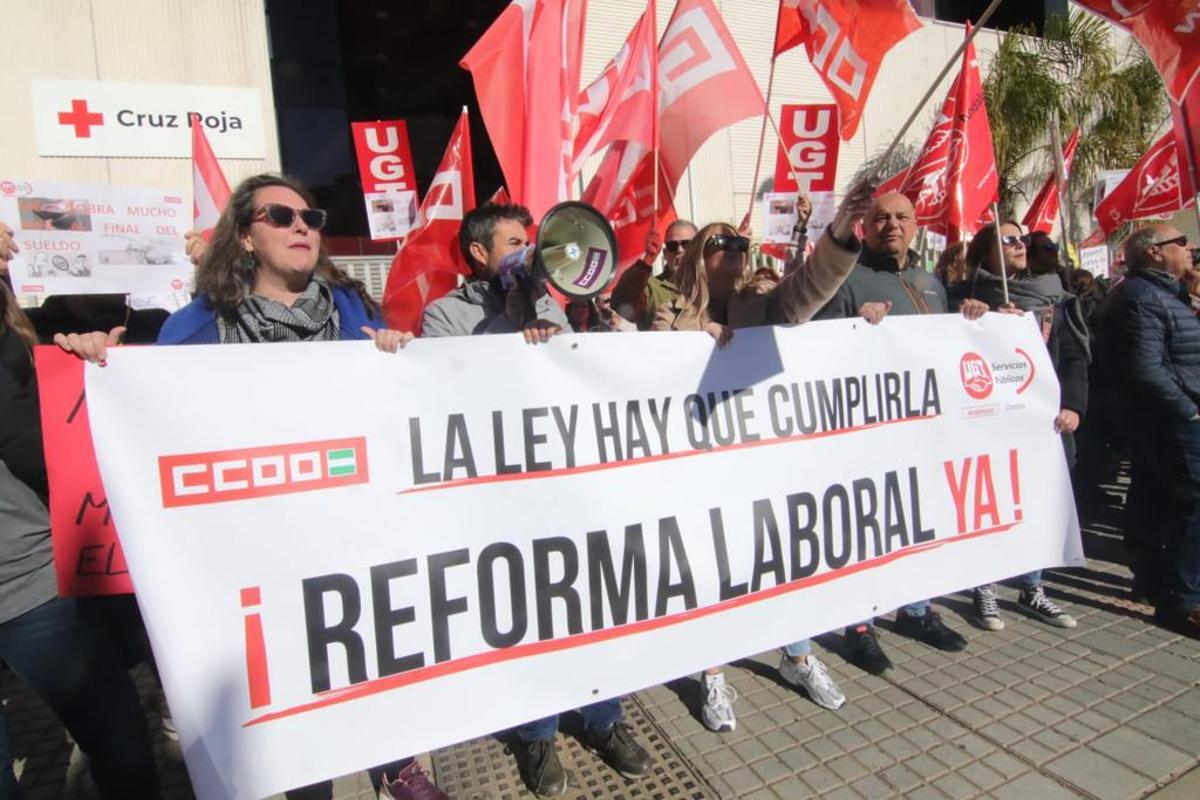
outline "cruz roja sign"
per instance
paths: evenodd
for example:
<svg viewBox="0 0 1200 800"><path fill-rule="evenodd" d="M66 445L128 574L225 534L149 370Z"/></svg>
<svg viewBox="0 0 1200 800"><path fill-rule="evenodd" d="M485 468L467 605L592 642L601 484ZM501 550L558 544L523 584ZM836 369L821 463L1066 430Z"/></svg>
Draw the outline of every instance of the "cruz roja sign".
<svg viewBox="0 0 1200 800"><path fill-rule="evenodd" d="M31 83L38 156L93 156L191 158L191 126L201 124L218 158L265 159L265 142L260 92L252 88L50 80L36 80Z"/></svg>

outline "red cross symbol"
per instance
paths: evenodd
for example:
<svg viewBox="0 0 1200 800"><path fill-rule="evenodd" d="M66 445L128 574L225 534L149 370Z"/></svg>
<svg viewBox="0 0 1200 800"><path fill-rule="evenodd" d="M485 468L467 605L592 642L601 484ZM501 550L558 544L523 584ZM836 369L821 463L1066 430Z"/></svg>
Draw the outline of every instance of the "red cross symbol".
<svg viewBox="0 0 1200 800"><path fill-rule="evenodd" d="M86 100L74 99L71 102L71 112L58 112L58 120L60 124L74 126L76 138L90 138L90 126L98 126L103 124L104 119L103 114L88 111Z"/></svg>

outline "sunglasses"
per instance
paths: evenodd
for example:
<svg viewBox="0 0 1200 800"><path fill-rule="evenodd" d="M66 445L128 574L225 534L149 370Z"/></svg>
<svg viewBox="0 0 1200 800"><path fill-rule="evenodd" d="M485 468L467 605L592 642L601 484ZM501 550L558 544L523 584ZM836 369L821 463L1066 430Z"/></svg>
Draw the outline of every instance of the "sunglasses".
<svg viewBox="0 0 1200 800"><path fill-rule="evenodd" d="M327 219L327 212L322 209L309 208L298 210L286 205L271 203L263 206L256 212L252 221L262 221L275 228L289 228L294 225L297 213L307 228L319 231L325 226Z"/></svg>
<svg viewBox="0 0 1200 800"><path fill-rule="evenodd" d="M667 252L673 254L678 252L686 247L690 243L690 239L684 240L673 240L665 242L664 246Z"/></svg>
<svg viewBox="0 0 1200 800"><path fill-rule="evenodd" d="M1154 242L1153 246L1161 247L1172 244L1175 244L1185 248L1187 247L1188 241L1186 235L1180 235L1182 236L1159 242Z"/></svg>
<svg viewBox="0 0 1200 800"><path fill-rule="evenodd" d="M706 254L710 254L719 250L727 252L733 252L744 253L748 252L751 242L748 238L738 235L717 234L711 237L707 242L705 246L705 250Z"/></svg>
<svg viewBox="0 0 1200 800"><path fill-rule="evenodd" d="M1005 235L1000 238L1002 244L1007 247L1013 247L1019 244L1025 244L1024 237L1015 235Z"/></svg>

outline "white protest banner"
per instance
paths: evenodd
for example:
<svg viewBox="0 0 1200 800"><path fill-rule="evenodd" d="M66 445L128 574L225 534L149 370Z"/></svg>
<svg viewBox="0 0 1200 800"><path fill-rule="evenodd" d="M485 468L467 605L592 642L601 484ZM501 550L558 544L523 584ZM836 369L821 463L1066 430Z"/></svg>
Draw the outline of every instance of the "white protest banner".
<svg viewBox="0 0 1200 800"><path fill-rule="evenodd" d="M260 92L256 88L69 80L34 80L31 87L38 156L108 156L191 158L191 124L202 123L216 157L230 159L262 159L266 157L265 141Z"/></svg>
<svg viewBox="0 0 1200 800"><path fill-rule="evenodd" d="M796 205L797 197L796 193L763 193L763 242L785 244L790 243L792 236L792 230L798 219ZM831 221L836 211L834 204L835 197L833 192L821 191L808 194L812 207L812 211L807 223L807 238L810 243L818 241Z"/></svg>
<svg viewBox="0 0 1200 800"><path fill-rule="evenodd" d="M1081 268L1086 270L1096 277L1107 277L1109 273L1110 257L1107 245L1100 245L1095 247L1081 248L1080 253Z"/></svg>
<svg viewBox="0 0 1200 800"><path fill-rule="evenodd" d="M415 224L417 216L417 200L415 176L406 122L402 120L351 123L369 229L372 240L396 240L405 237Z"/></svg>
<svg viewBox="0 0 1200 800"><path fill-rule="evenodd" d="M463 740L664 681L880 614L904 604L1050 566L1084 563L1061 439L1052 431L1060 392L1045 346L1030 319L990 313L975 323L956 315L889 318L877 327L850 320L741 331L721 350L703 333L562 335L533 348L514 335L415 341L398 355L382 354L367 342L115 349L104 368L87 365L86 388L100 468L196 790L201 799L256 797Z"/></svg>
<svg viewBox="0 0 1200 800"><path fill-rule="evenodd" d="M9 264L14 293L23 298L29 295L118 293L168 294L191 290L194 268L184 251L184 234L191 226L191 208L182 191L35 182L8 179L0 180L0 220L10 225L21 252Z"/></svg>

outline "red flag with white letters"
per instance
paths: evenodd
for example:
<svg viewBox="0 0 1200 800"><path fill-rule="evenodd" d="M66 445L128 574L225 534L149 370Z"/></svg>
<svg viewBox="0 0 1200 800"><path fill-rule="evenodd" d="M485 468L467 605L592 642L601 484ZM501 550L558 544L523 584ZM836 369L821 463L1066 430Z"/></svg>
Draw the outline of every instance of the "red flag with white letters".
<svg viewBox="0 0 1200 800"><path fill-rule="evenodd" d="M422 314L426 306L456 287L459 275L471 275L471 270L459 248L458 233L464 214L475 207L475 199L468 118L465 108L452 134L440 165L421 205L416 227L403 244L393 260L384 293L383 308L388 328L420 334Z"/></svg>
<svg viewBox="0 0 1200 800"><path fill-rule="evenodd" d="M676 187L687 166L700 146L716 132L743 119L764 114L766 109L761 92L726 26L710 0L679 0L659 46L659 112L660 162L664 178L670 187Z"/></svg>
<svg viewBox="0 0 1200 800"><path fill-rule="evenodd" d="M988 206L998 198L998 177L987 111L974 47L971 43L964 52L962 69L951 88L938 119L913 167L908 171L900 191L913 201L918 225L927 226L954 242L978 230Z"/></svg>
<svg viewBox="0 0 1200 800"><path fill-rule="evenodd" d="M213 230L231 195L230 188L203 130L203 125L198 118L194 118L191 125L192 135L193 207L193 229L199 232L205 241L210 241Z"/></svg>
<svg viewBox="0 0 1200 800"><path fill-rule="evenodd" d="M1162 76L1168 95L1176 102L1181 102L1200 73L1200 4L1193 0L1076 0L1078 4L1124 28L1140 43Z"/></svg>
<svg viewBox="0 0 1200 800"><path fill-rule="evenodd" d="M1174 132L1170 131L1150 148L1139 160L1122 182L1105 197L1095 209L1097 222L1106 235L1110 235L1122 224L1147 217L1166 215L1191 205L1194 201L1194 192L1190 181L1180 167L1180 160Z"/></svg>
<svg viewBox="0 0 1200 800"><path fill-rule="evenodd" d="M1063 150L1063 175L1055 168L1046 180L1022 221L1023 226L1030 232L1039 231L1050 235L1059 217L1061 198L1061 184L1069 174L1080 135L1080 129L1076 128Z"/></svg>
<svg viewBox="0 0 1200 800"><path fill-rule="evenodd" d="M842 139L849 139L855 133L875 79L887 52L921 25L908 0L780 0L778 15L774 57L803 43L812 65L821 76L840 110Z"/></svg>
<svg viewBox="0 0 1200 800"><path fill-rule="evenodd" d="M650 2L615 58L605 68L597 79L578 98L578 130L575 140L572 174L577 174L587 159L615 141L635 141L650 149L654 147L654 133L657 111L657 37L654 2Z"/></svg>
<svg viewBox="0 0 1200 800"><path fill-rule="evenodd" d="M618 277L643 254L646 236L653 228L664 234L667 226L677 218L664 177L659 169L658 207L656 215L654 206L653 157L648 150L637 143L619 142L610 147L583 196L583 202L590 204L605 214L613 228L618 243Z"/></svg>

